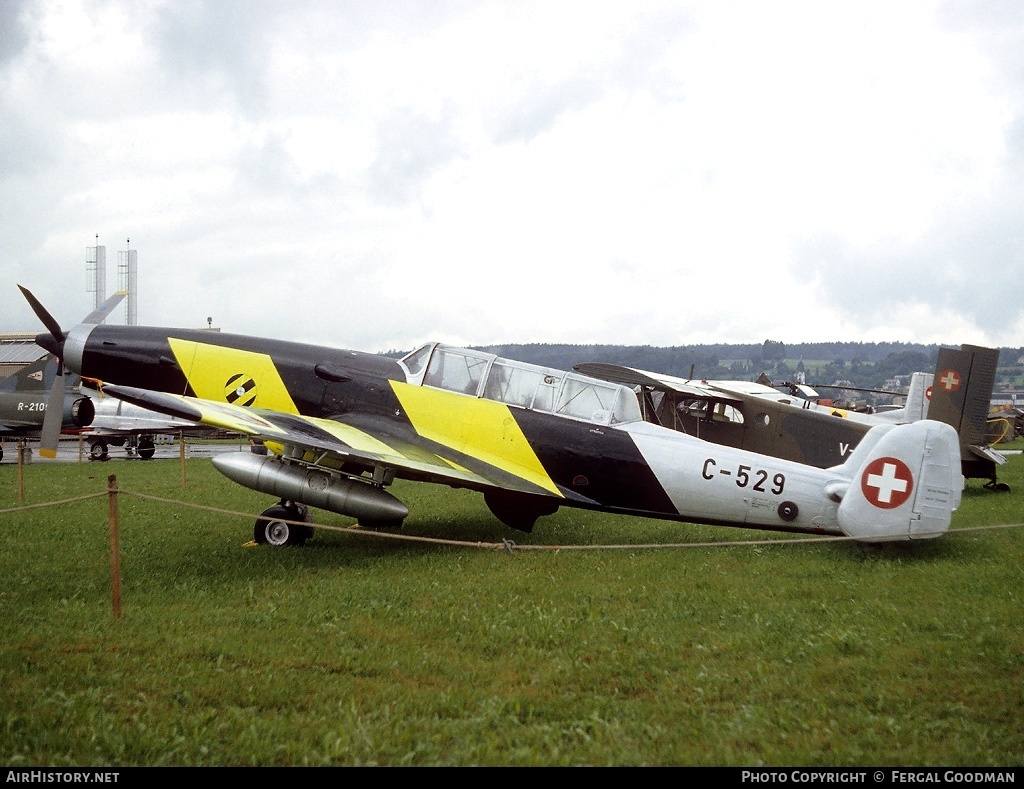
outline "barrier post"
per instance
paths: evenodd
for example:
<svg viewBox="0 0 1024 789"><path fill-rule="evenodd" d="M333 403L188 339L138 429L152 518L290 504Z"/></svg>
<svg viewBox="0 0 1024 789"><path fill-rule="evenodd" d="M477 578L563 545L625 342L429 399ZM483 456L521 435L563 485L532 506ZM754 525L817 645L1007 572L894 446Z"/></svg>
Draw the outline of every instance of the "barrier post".
<svg viewBox="0 0 1024 789"><path fill-rule="evenodd" d="M19 502L24 502L23 479L23 449L24 443L20 438L17 442L17 464L18 472L17 476L18 482L18 498Z"/></svg>
<svg viewBox="0 0 1024 789"><path fill-rule="evenodd" d="M181 484L183 492L186 488L185 459L186 455L183 429L179 429L179 436L180 457L181 473Z"/></svg>
<svg viewBox="0 0 1024 789"><path fill-rule="evenodd" d="M118 489L116 475L109 475L107 488L110 537L110 553L112 584L112 601L114 617L121 617L121 586L119 548L119 525L117 499Z"/></svg>

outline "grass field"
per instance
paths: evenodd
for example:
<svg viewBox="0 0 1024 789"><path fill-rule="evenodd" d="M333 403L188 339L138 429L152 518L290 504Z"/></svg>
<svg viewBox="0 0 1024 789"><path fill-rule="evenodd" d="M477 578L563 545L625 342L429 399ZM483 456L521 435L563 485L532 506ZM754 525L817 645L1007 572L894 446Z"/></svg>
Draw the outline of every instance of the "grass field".
<svg viewBox="0 0 1024 789"><path fill-rule="evenodd" d="M0 555L0 763L11 766L254 765L800 765L1017 766L1024 764L1024 535L1020 528L969 531L970 527L1021 522L1024 460L1016 455L999 472L1014 491L994 494L971 480L951 533L939 539L878 549L845 542L802 543L784 535L653 521L568 510L542 520L532 535L509 531L490 515L478 494L399 482L392 489L413 510L402 533L480 543L487 547L388 540L371 535L326 529L302 549L249 548L254 514L272 501L221 478L206 460L187 460L185 491L178 461L28 465L24 475L24 503L18 500L16 466L0 465L0 510L104 491L108 473L118 475L123 613L112 615L106 497L0 515L4 549ZM139 498L130 492L250 513L240 517ZM492 550L505 538L520 546L589 546L588 550ZM352 521L317 511L318 521L341 528Z"/></svg>

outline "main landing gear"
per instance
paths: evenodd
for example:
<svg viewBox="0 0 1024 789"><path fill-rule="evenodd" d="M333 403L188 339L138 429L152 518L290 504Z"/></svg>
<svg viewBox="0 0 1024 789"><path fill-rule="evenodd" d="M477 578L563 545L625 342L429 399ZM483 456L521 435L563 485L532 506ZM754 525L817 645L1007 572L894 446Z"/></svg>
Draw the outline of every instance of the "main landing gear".
<svg viewBox="0 0 1024 789"><path fill-rule="evenodd" d="M119 441L115 440L114 444L125 444L126 451L129 456L136 454L140 458L144 460L152 459L155 454L155 444L152 438L148 436L142 436L137 440L133 437ZM90 456L92 460L100 461L109 459L109 449L107 441L97 438L90 441Z"/></svg>
<svg viewBox="0 0 1024 789"><path fill-rule="evenodd" d="M254 539L257 544L267 544L275 546L296 546L304 544L314 533L314 528L303 524L312 522L312 516L304 505L281 501L279 504L269 507L257 518L254 529ZM291 523L287 521L297 521L300 523Z"/></svg>
<svg viewBox="0 0 1024 789"><path fill-rule="evenodd" d="M138 443L137 451L140 458L145 460L152 459L155 453L155 445L152 439L148 437L141 437Z"/></svg>

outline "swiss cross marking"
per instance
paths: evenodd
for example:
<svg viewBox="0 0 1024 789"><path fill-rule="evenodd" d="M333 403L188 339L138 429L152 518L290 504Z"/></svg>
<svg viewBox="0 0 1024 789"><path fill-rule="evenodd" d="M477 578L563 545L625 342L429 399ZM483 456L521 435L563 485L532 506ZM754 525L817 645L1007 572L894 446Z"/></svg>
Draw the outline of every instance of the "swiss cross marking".
<svg viewBox="0 0 1024 789"><path fill-rule="evenodd" d="M876 507L887 509L898 507L910 498L914 485L912 473L903 461L892 457L884 457L873 460L862 473L861 484L862 491L867 500Z"/></svg>
<svg viewBox="0 0 1024 789"><path fill-rule="evenodd" d="M945 391L950 392L956 391L959 387L961 383L961 377L955 370L949 369L940 376L939 381L940 384Z"/></svg>

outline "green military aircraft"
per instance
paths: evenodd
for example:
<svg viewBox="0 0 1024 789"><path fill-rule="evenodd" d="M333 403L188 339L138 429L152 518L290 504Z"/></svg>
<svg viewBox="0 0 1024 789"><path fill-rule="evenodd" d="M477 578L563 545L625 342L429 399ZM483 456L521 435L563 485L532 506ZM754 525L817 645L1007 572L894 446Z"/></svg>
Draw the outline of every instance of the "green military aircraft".
<svg viewBox="0 0 1024 789"><path fill-rule="evenodd" d="M836 407L805 385L787 384L781 389L761 382L691 380L616 365L593 363L575 365L576 371L636 388L647 418L662 425L717 443L825 468L843 463L872 427L881 424L902 424L927 418L949 424L957 430L961 449L961 468L965 478L987 478L986 487L1002 491L1010 489L997 481L996 467L1006 459L988 446L986 431L998 360L998 349L964 344L961 349L940 348L934 375L914 372L903 408L874 412L863 412Z"/></svg>

